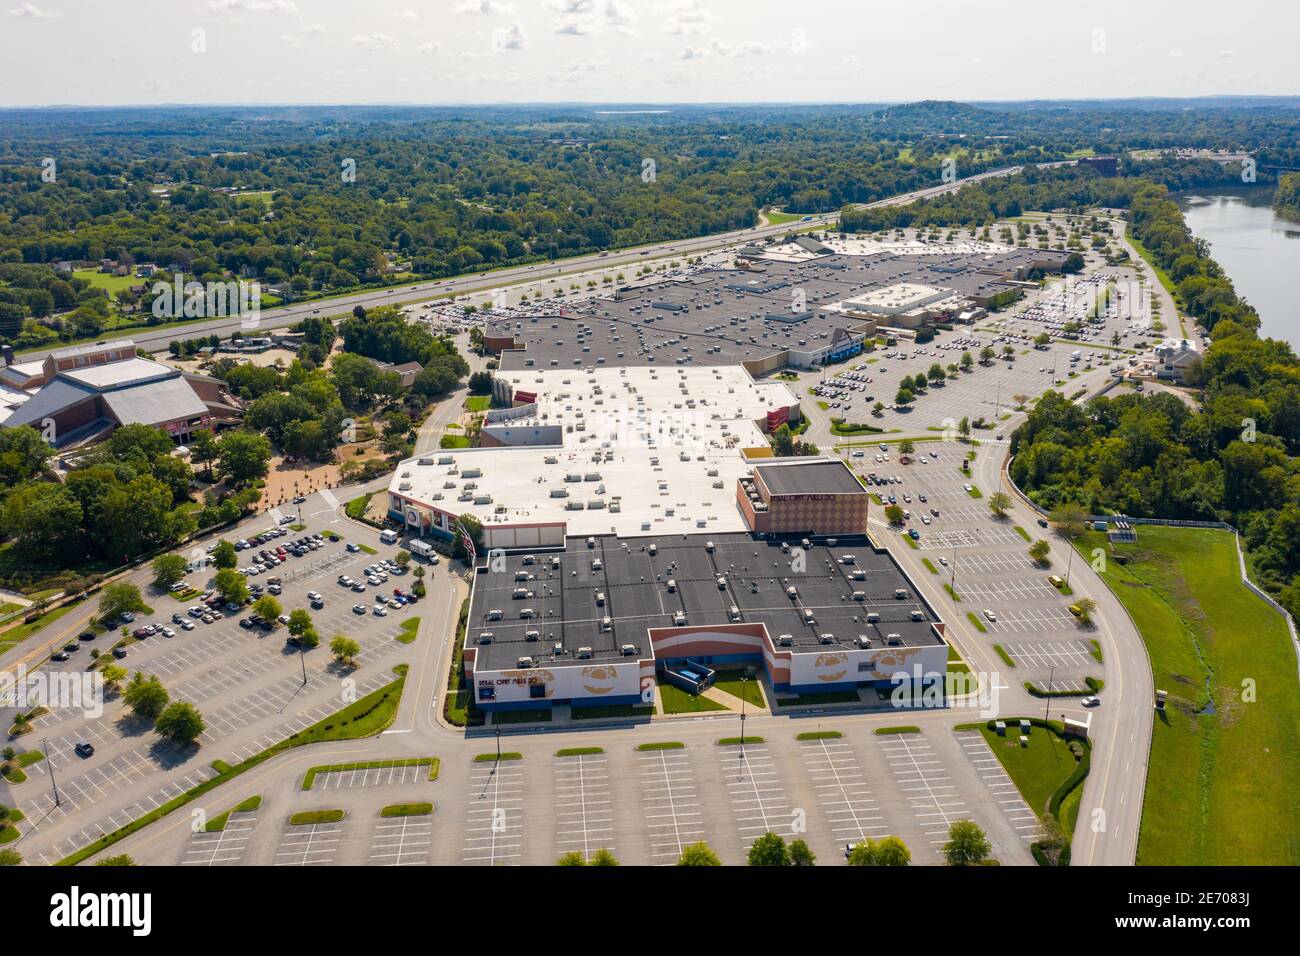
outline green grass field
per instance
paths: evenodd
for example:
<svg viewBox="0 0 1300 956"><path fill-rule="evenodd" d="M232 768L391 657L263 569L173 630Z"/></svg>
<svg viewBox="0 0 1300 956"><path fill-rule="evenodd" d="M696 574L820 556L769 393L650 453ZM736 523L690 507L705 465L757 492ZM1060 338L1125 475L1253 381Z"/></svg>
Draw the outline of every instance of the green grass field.
<svg viewBox="0 0 1300 956"><path fill-rule="evenodd" d="M697 713L728 710L723 705L701 696L694 696L660 679L658 686L664 714Z"/></svg>
<svg viewBox="0 0 1300 956"><path fill-rule="evenodd" d="M733 671L719 670L713 683L715 687L739 699L743 698L749 706L764 707L765 701L760 681L752 678L742 683L740 671Z"/></svg>
<svg viewBox="0 0 1300 956"><path fill-rule="evenodd" d="M1110 559L1103 577L1133 616L1150 654L1156 687L1169 692L1166 711L1155 720L1137 862L1146 865L1293 865L1300 861L1300 815L1295 813L1295 794L1300 791L1300 703L1295 654L1283 619L1241 583L1232 533L1212 530L1142 526L1137 544L1116 546L1126 565ZM1077 542L1085 556L1104 544L1104 536L1093 531Z"/></svg>
<svg viewBox="0 0 1300 956"><path fill-rule="evenodd" d="M1031 726L1028 735L1028 746L1022 747L1018 743L1020 732L1015 721L1008 719L1005 736L1000 736L982 723L977 727L1029 806L1041 819L1048 809L1048 800L1074 771L1078 763L1064 740L1040 726ZM1068 826L1074 821L1066 821Z"/></svg>
<svg viewBox="0 0 1300 956"><path fill-rule="evenodd" d="M490 395L471 395L466 398L464 402L465 409L471 412L483 412L489 409L491 406L492 399Z"/></svg>

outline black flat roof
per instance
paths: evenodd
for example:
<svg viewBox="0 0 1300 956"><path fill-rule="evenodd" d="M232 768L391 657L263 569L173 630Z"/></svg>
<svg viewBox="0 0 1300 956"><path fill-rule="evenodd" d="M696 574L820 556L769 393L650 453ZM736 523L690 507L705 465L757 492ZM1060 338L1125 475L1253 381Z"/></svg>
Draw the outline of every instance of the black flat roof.
<svg viewBox="0 0 1300 956"><path fill-rule="evenodd" d="M810 494L867 494L866 490L843 463L835 460L820 460L812 462L801 462L762 464L755 469L772 495Z"/></svg>
<svg viewBox="0 0 1300 956"><path fill-rule="evenodd" d="M797 561L798 537L792 545L744 533L652 536L624 540L612 535L567 539L565 551L508 554L495 570L476 573L466 640L477 649L476 670L514 669L520 657L531 657L538 666L555 667L652 656L648 629L674 626L674 614L684 613L687 626L734 624L730 608L737 607L739 622L762 623L774 641L789 634L793 653L826 651L826 642L851 649L862 634L881 647L891 635L904 646L931 646L943 643L932 625L938 618L893 559L860 536L818 540ZM577 658L578 648L591 648L591 657ZM513 598L516 587L529 592L529 597ZM482 632L492 633L491 643L479 643ZM502 612L499 620L488 619L493 609ZM635 648L630 656L621 651L628 643ZM610 630L601 627L604 616L610 617ZM520 616L526 607L534 613L529 619ZM805 621L804 610L812 611L813 622ZM866 622L872 612L879 620Z"/></svg>

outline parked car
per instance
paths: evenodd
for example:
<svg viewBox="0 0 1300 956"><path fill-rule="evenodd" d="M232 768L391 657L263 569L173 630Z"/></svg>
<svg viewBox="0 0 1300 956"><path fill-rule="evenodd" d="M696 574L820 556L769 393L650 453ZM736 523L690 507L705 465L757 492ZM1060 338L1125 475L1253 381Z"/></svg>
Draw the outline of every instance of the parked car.
<svg viewBox="0 0 1300 956"><path fill-rule="evenodd" d="M74 750L77 755L83 758L88 758L95 753L95 749L93 745L88 742L82 741L75 745Z"/></svg>

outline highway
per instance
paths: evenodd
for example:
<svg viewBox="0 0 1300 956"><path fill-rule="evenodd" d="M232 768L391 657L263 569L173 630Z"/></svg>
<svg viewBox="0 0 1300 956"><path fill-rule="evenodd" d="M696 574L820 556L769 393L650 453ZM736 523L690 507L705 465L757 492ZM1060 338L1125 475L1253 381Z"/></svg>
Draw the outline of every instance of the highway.
<svg viewBox="0 0 1300 956"><path fill-rule="evenodd" d="M262 334L291 326L311 316L339 316L349 314L358 304L366 309L389 305L401 305L485 291L532 280L540 281L578 275L592 270L639 263L667 256L694 255L729 245L785 234L793 229L827 224L840 218L838 212L810 216L806 221L757 227L560 260L534 264L343 295L339 297L261 310L255 327L240 318L222 318L159 329L139 328L123 334L142 348L162 352L172 340L205 337L215 333L224 338L237 330L249 334ZM1021 165L992 170L859 206L865 208L893 206L941 195L989 178L1012 175L1024 169ZM31 361L68 346L64 344L53 348L23 352L20 361ZM1048 163L1043 168L1066 164Z"/></svg>

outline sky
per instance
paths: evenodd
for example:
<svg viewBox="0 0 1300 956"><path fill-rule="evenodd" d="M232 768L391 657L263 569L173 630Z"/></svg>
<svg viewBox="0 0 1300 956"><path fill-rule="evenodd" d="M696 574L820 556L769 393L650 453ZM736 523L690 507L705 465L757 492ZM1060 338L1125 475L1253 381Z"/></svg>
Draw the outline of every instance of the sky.
<svg viewBox="0 0 1300 956"><path fill-rule="evenodd" d="M651 103L730 102L897 102L924 99L991 100L1202 96L1228 94L1300 94L1300 70L1295 70L1294 43L1300 32L1300 2L1263 0L1233 5L1217 0L894 0L389 0L0 0L0 106L163 104L380 103L441 104L560 102Z"/></svg>

